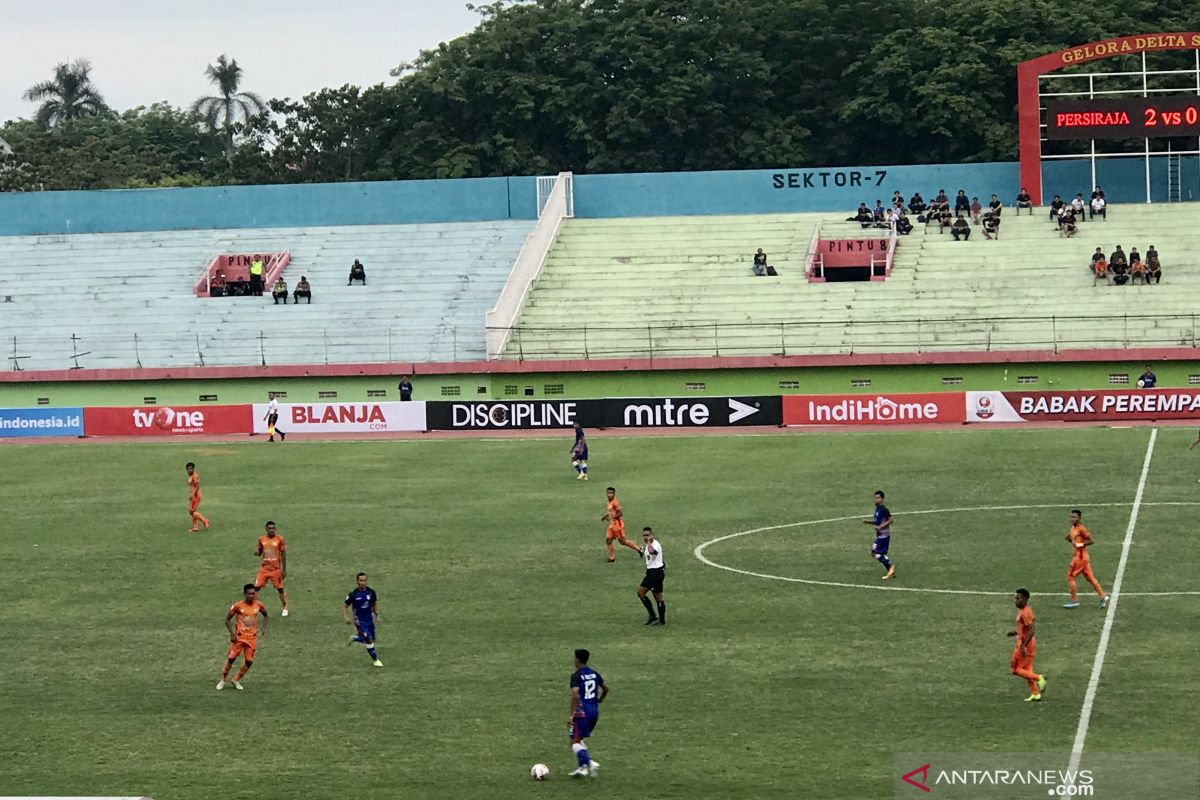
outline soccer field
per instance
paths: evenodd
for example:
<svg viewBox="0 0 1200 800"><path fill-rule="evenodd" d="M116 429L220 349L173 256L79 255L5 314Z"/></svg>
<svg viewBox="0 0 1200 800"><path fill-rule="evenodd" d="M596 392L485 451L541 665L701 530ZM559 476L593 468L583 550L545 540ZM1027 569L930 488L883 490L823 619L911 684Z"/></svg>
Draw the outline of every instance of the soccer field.
<svg viewBox="0 0 1200 800"><path fill-rule="evenodd" d="M570 439L248 443L98 444L0 447L0 576L6 597L0 609L0 795L148 795L158 800L228 798L545 798L891 798L895 752L1057 752L1067 766L1106 616L1081 580L1081 608L1064 611L1068 512L1078 506L1096 539L1091 558L1097 577L1111 593L1152 430L1095 428L715 437L593 437L591 481L577 482L568 462ZM1194 543L1200 455L1187 452L1191 430L1158 430L1088 727L1083 766L1090 752L1195 751L1200 712L1190 699L1200 661L1200 602ZM261 597L272 616L243 692L214 690L228 643L223 616L258 566L253 547L268 518L288 540L289 619L269 587ZM647 628L635 591L643 572L637 555L623 548L609 565L603 547L604 487L616 485L631 535L652 524L666 556L669 625ZM574 765L565 734L574 647L586 647L611 689L590 747L601 774L582 787L565 776ZM1025 683L1009 673L1014 590L1028 586L1037 618L1037 669L1050 679L1043 704L1024 703ZM380 596L379 669L374 669L341 620L342 601L361 569ZM886 584L870 555L872 491L883 488L896 521L891 544L898 577ZM187 535L185 461L196 461L213 530ZM530 781L528 768L539 761L553 769L545 785Z"/></svg>

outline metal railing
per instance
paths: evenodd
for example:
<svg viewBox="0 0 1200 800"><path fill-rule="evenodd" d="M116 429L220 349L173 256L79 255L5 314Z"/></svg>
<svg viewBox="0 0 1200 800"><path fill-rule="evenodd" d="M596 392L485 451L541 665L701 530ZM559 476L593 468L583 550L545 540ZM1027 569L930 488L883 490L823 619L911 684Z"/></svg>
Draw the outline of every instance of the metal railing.
<svg viewBox="0 0 1200 800"><path fill-rule="evenodd" d="M1023 350L1044 351L1049 354L1078 349L1153 347L1197 347L1197 316L1189 315L1000 316L866 319L835 322L786 321L742 323L649 324L642 326L587 325L546 327L520 325L509 330L504 358L523 360L558 358L592 359L622 357L783 356L815 354L902 353Z"/></svg>
<svg viewBox="0 0 1200 800"><path fill-rule="evenodd" d="M190 329L177 331L147 333L82 329L72 334L35 334L8 336L3 340L5 369L18 371L213 366L275 366L297 364L339 364L473 361L485 359L483 327L374 327L370 325L352 328L268 329L240 333Z"/></svg>
<svg viewBox="0 0 1200 800"><path fill-rule="evenodd" d="M1029 350L1050 354L1066 350L1148 347L1197 347L1200 315L1129 315L1098 316L980 317L870 319L829 322L786 321L743 323L648 324L643 326L588 325L539 327L519 325L506 330L508 345L502 357L516 360L689 357ZM187 330L142 334L137 332L82 330L75 334L10 336L3 340L7 370L210 366L274 366L294 364L330 364L470 361L485 359L485 331L479 326L429 328L364 326L359 328L299 329L277 328L245 333Z"/></svg>

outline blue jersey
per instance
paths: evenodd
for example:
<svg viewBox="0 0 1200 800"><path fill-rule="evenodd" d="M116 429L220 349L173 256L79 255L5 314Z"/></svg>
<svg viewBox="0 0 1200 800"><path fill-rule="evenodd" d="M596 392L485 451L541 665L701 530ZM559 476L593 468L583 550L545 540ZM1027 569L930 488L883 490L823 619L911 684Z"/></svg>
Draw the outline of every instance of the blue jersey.
<svg viewBox="0 0 1200 800"><path fill-rule="evenodd" d="M890 536L890 524L885 525L885 521L891 517L890 511L882 504L875 507L874 514L874 525L876 526L877 538L884 538Z"/></svg>
<svg viewBox="0 0 1200 800"><path fill-rule="evenodd" d="M598 710L600 691L603 680L601 676L588 666L583 666L572 673L569 686L573 689L578 688L580 703L575 715L593 719L598 716Z"/></svg>
<svg viewBox="0 0 1200 800"><path fill-rule="evenodd" d="M373 588L367 587L362 589L356 588L345 598L345 605L353 607L356 620L361 624L373 625L373 608L378 598Z"/></svg>

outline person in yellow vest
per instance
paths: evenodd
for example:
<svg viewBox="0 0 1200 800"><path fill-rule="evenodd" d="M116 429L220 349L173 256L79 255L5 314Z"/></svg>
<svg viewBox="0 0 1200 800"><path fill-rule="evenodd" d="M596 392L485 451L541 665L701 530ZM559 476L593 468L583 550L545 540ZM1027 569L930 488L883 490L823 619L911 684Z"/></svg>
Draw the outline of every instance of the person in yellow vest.
<svg viewBox="0 0 1200 800"><path fill-rule="evenodd" d="M263 292L263 278L264 264L261 257L256 256L251 263L249 270L250 275L251 293L256 296L262 296Z"/></svg>

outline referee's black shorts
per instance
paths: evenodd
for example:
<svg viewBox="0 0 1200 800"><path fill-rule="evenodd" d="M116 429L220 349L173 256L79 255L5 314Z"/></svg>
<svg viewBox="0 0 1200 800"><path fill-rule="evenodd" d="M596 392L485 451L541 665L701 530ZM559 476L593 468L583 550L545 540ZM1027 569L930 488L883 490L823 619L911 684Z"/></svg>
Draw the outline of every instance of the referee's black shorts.
<svg viewBox="0 0 1200 800"><path fill-rule="evenodd" d="M276 413L270 413L268 419L268 425L273 426L277 425L279 415Z"/></svg>
<svg viewBox="0 0 1200 800"><path fill-rule="evenodd" d="M665 574L665 568L646 569L645 576L641 582L640 586L654 593L661 593L663 590L663 586Z"/></svg>

